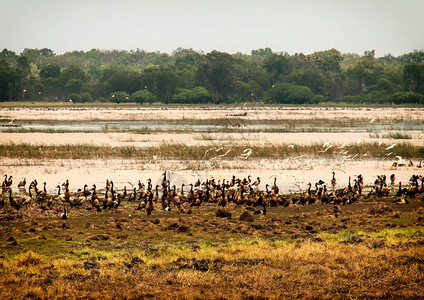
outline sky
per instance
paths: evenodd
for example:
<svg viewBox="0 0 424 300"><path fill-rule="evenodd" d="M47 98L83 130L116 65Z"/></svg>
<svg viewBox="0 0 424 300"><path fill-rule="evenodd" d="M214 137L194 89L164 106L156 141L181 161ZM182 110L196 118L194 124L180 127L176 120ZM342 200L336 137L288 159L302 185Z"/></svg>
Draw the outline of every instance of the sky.
<svg viewBox="0 0 424 300"><path fill-rule="evenodd" d="M26 48L48 48L59 54L76 50L88 51L94 48L102 50L122 50L141 49L147 51L158 51L171 54L177 48L189 48L207 53L216 50L232 54L238 52L250 54L251 50L268 47L275 52L300 53L308 54L334 48L343 53L355 53L361 55L368 50L375 50L378 57L390 54L397 56L424 48L424 0L207 0L15 0L0 0L0 49L6 48L19 54Z"/></svg>

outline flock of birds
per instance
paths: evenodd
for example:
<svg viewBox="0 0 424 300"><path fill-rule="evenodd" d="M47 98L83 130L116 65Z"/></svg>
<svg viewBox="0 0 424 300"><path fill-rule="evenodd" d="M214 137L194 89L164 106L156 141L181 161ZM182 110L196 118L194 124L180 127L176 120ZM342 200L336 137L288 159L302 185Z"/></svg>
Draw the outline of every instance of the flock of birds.
<svg viewBox="0 0 424 300"><path fill-rule="evenodd" d="M61 185L56 185L57 193L49 194L46 188L46 182L43 183L43 189L39 189L37 180L33 180L26 188L26 178L17 185L18 193L12 193L13 177L4 175L0 200L0 208L6 207L8 201L12 209L29 208L36 205L45 210L53 209L59 205L64 207L60 218L68 219L68 210L79 207L99 213L103 210L117 210L124 200L134 204L136 210L145 211L148 216L155 210L174 211L190 214L193 207L197 207L209 202L225 209L230 202L236 205L257 207L253 214L266 214L266 207L271 207L295 205L310 205L317 202L324 204L344 205L354 203L364 197L386 197L390 195L395 196L394 204L408 204L410 199L424 194L424 177L420 175L412 175L409 185L403 187L401 181L397 190L392 188L395 184L396 177L394 173L390 177L390 184L387 183L385 175L378 175L368 194L363 194L364 186L364 180L362 175L355 176L352 184L350 176L346 187L336 189L337 180L333 171L330 183L332 190L328 190L325 181L319 180L313 185L309 183L306 190L299 194L285 195L281 193L275 177L272 185L266 184L264 191L259 188L261 181L259 176L253 182L250 175L246 178L241 179L234 176L229 180L216 180L212 178L202 182L198 179L195 183L187 185L183 183L179 189L171 183L167 176L167 172L163 172L161 184L153 187L151 179L147 179L147 184L138 181L138 186L131 191L127 190L126 185L119 193L112 181L107 180L104 188L101 193L94 183L90 190L87 184L76 192L70 192L68 179ZM184 187L189 187L186 191Z"/></svg>

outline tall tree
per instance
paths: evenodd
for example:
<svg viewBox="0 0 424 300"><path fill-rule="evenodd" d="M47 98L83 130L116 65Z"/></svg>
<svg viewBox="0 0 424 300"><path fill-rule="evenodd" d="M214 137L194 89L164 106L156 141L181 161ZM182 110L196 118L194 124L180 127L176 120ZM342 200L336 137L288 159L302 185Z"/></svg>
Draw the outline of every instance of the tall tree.
<svg viewBox="0 0 424 300"><path fill-rule="evenodd" d="M267 55L263 62L263 67L268 73L270 77L270 81L271 85L273 85L277 82L281 82L282 81L284 76L290 73L292 68L290 62L288 58L281 54L276 54L274 53L270 55Z"/></svg>
<svg viewBox="0 0 424 300"><path fill-rule="evenodd" d="M413 92L424 92L424 64L410 63L404 66L403 77L405 83L405 87L408 91Z"/></svg>
<svg viewBox="0 0 424 300"><path fill-rule="evenodd" d="M228 99L236 82L234 63L232 56L227 53L213 51L205 56L205 60L199 67L197 73L197 77L202 84L214 97L214 102L217 104L221 103Z"/></svg>

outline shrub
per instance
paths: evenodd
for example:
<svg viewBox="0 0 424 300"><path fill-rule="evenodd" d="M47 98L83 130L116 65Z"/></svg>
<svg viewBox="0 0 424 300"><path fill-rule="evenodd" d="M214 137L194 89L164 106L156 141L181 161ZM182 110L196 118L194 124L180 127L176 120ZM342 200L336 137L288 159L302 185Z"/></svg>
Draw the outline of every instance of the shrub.
<svg viewBox="0 0 424 300"><path fill-rule="evenodd" d="M73 103L81 103L92 102L93 100L90 94L88 93L83 93L79 94L75 93L71 93L73 94L70 94L70 99L71 99Z"/></svg>
<svg viewBox="0 0 424 300"><path fill-rule="evenodd" d="M152 103L156 101L156 97L149 91L145 89L146 90L141 90L134 92L131 96L131 100L137 103L137 104L148 103Z"/></svg>
<svg viewBox="0 0 424 300"><path fill-rule="evenodd" d="M397 92L399 93L396 93L391 97L391 101L397 104L408 103L415 103L424 104L424 95L418 93L412 92Z"/></svg>
<svg viewBox="0 0 424 300"><path fill-rule="evenodd" d="M127 92L117 91L119 92L114 92L110 94L110 101L113 102L118 103L129 102L130 98L129 99L129 94Z"/></svg>
<svg viewBox="0 0 424 300"><path fill-rule="evenodd" d="M176 94L172 97L172 102L177 103L188 103L192 104L201 103L205 103L212 102L212 98L210 92L205 89L206 88L200 87L196 87L192 89L178 89Z"/></svg>
<svg viewBox="0 0 424 300"><path fill-rule="evenodd" d="M277 83L267 91L265 99L269 102L279 103L286 104L300 104L309 103L313 100L314 96L312 92L309 88L305 86L301 86L293 84L285 83Z"/></svg>

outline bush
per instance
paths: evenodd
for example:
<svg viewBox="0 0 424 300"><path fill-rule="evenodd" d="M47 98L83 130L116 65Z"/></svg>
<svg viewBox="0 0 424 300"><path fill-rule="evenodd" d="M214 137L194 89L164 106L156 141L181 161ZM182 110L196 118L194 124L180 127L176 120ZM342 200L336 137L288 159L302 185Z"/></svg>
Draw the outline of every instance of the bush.
<svg viewBox="0 0 424 300"><path fill-rule="evenodd" d="M134 92L131 96L131 100L137 103L138 104L146 103L150 103L150 104L156 101L156 98L150 91L146 90L141 90Z"/></svg>
<svg viewBox="0 0 424 300"><path fill-rule="evenodd" d="M120 103L129 102L130 98L129 99L129 95L127 92L123 92L119 91L118 92L114 92L110 94L110 98L109 98L111 102L118 103L118 104Z"/></svg>
<svg viewBox="0 0 424 300"><path fill-rule="evenodd" d="M396 93L390 98L392 102L397 103L395 104L411 103L424 104L424 95L418 93L412 92L399 92L397 93Z"/></svg>
<svg viewBox="0 0 424 300"><path fill-rule="evenodd" d="M205 88L201 87L196 87L192 89L178 89L176 94L172 97L172 103L176 103L198 104L212 102L212 98L210 93Z"/></svg>
<svg viewBox="0 0 424 300"><path fill-rule="evenodd" d="M344 97L344 101L348 103L360 103L379 104L392 102L387 92L385 91L374 91L365 95L361 95L349 96Z"/></svg>
<svg viewBox="0 0 424 300"><path fill-rule="evenodd" d="M305 86L301 86L293 84L285 83L277 83L266 92L265 99L269 102L287 104L299 104L310 103L313 101L314 97L313 93L309 88Z"/></svg>
<svg viewBox="0 0 424 300"><path fill-rule="evenodd" d="M75 93L71 93L69 97L70 99L70 101L71 99L73 103L79 103L81 102L81 98L80 94Z"/></svg>
<svg viewBox="0 0 424 300"><path fill-rule="evenodd" d="M81 95L80 93L81 101L82 102L84 103L89 102L93 102L93 101L92 97L90 93L82 93Z"/></svg>
<svg viewBox="0 0 424 300"><path fill-rule="evenodd" d="M73 94L70 94L70 99L71 99L73 103L81 103L92 102L93 100L90 94L88 93L83 93L79 94L75 93L71 93Z"/></svg>

